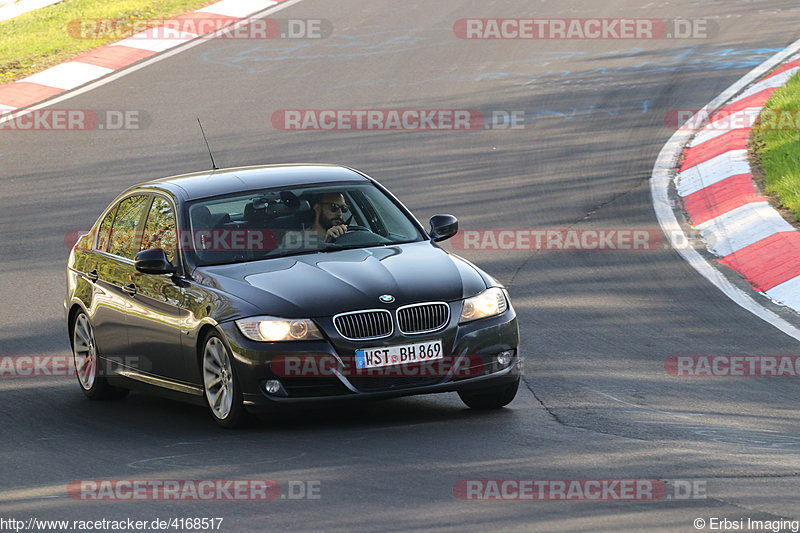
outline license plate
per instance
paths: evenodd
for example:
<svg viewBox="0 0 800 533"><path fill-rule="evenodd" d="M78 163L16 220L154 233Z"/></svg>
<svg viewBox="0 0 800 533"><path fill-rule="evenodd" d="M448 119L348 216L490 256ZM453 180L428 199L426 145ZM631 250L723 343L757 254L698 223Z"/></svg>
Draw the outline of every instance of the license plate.
<svg viewBox="0 0 800 533"><path fill-rule="evenodd" d="M404 345L359 349L355 351L356 367L362 369L375 368L443 359L442 344L440 340Z"/></svg>

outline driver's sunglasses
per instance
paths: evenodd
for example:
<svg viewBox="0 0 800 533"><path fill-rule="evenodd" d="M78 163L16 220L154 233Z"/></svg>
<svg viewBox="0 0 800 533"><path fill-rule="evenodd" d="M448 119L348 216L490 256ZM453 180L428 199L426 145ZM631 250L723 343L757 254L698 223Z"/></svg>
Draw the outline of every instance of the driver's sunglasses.
<svg viewBox="0 0 800 533"><path fill-rule="evenodd" d="M329 207L331 211L339 211L343 213L348 213L350 209L350 207L346 205L342 205L335 203L331 203L330 202Z"/></svg>

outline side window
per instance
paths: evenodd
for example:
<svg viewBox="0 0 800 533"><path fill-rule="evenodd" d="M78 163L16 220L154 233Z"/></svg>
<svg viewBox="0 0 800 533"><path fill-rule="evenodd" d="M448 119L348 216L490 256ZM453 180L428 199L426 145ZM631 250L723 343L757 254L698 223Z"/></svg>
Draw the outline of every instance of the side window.
<svg viewBox="0 0 800 533"><path fill-rule="evenodd" d="M139 245L141 241L141 235L138 231L141 219L152 198L151 196L138 195L125 198L120 204L114 221L110 239L109 252L132 260L139 249Z"/></svg>
<svg viewBox="0 0 800 533"><path fill-rule="evenodd" d="M119 205L116 205L110 209L100 225L98 231L97 245L95 249L107 252L110 241L110 237L113 221Z"/></svg>
<svg viewBox="0 0 800 533"><path fill-rule="evenodd" d="M174 212L169 202L163 197L157 196L153 202L145 224L140 250L155 248L160 248L164 250L170 262L175 264L177 241L177 235L175 217Z"/></svg>

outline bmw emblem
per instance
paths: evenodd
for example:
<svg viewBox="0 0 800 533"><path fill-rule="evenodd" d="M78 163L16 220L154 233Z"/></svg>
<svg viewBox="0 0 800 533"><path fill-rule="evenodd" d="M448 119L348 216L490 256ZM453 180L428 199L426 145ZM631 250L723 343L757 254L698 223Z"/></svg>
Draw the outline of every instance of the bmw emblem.
<svg viewBox="0 0 800 533"><path fill-rule="evenodd" d="M389 294L384 294L379 297L379 299L382 303L389 304L394 302L395 301L395 297Z"/></svg>

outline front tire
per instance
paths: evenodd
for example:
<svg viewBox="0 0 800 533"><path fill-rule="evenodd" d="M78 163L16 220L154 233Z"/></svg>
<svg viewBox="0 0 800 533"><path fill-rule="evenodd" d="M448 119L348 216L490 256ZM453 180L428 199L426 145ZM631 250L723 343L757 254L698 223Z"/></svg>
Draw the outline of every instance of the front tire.
<svg viewBox="0 0 800 533"><path fill-rule="evenodd" d="M82 391L91 400L123 399L130 391L111 386L105 378L98 375L99 361L93 329L87 315L83 312L78 312L72 324L72 341L73 357L77 378Z"/></svg>
<svg viewBox="0 0 800 533"><path fill-rule="evenodd" d="M490 387L473 391L458 391L458 395L467 406L473 409L498 409L504 407L513 401L517 393L519 385L519 378L512 383L505 385Z"/></svg>
<svg viewBox="0 0 800 533"><path fill-rule="evenodd" d="M243 395L231 359L230 350L217 332L211 332L204 340L201 358L201 368L204 386L204 393L212 416L217 424L226 428L235 428L243 426L249 420L249 416L243 405Z"/></svg>

